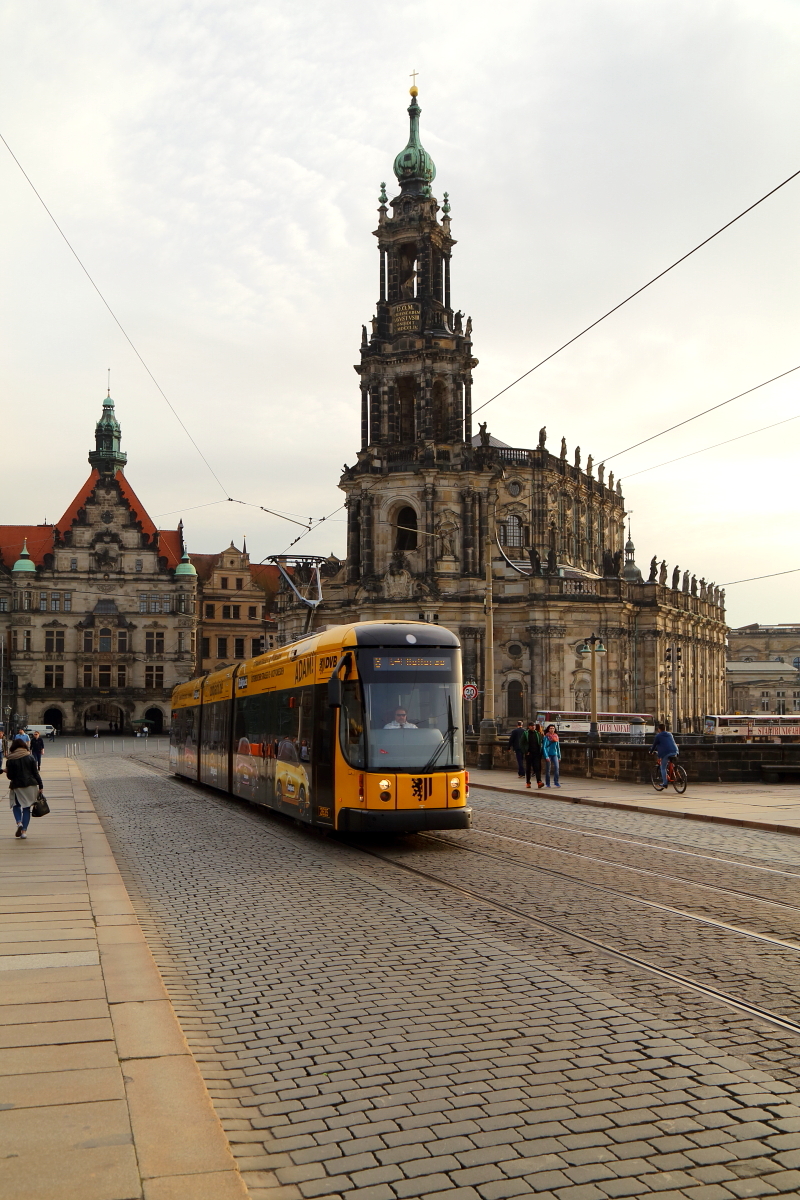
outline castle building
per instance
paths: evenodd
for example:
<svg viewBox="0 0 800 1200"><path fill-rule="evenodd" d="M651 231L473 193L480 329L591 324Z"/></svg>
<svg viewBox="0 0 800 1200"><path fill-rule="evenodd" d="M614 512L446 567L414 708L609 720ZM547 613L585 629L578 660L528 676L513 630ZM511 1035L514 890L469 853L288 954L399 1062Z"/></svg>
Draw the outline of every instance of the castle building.
<svg viewBox="0 0 800 1200"><path fill-rule="evenodd" d="M121 449L121 431L109 393L95 430L95 447L88 456L92 472L58 523L32 526L0 526L0 629L11 688L4 686L3 719L13 723L51 724L64 733L98 728L130 733L145 722L153 733L169 727L171 689L195 675L197 575L183 544L182 529L158 530L123 474L127 456Z"/></svg>
<svg viewBox="0 0 800 1200"><path fill-rule="evenodd" d="M727 670L728 684L728 711L742 713L800 714L800 625L795 624L751 625L729 629Z"/></svg>
<svg viewBox="0 0 800 1200"><path fill-rule="evenodd" d="M544 427L534 448L513 447L489 435L485 423L473 433L473 372L477 366L471 319L453 305L451 206L446 192L441 207L431 191L436 167L420 142L417 88L411 88L409 141L393 162L399 189L391 202L382 184L377 217L378 297L370 333L363 325L360 361L360 448L340 479L347 511L347 558L329 560L324 571L324 602L315 614L315 624L378 619L422 619L446 625L462 639L465 673L484 693L486 566L492 575L495 714L502 726L542 710L589 710L590 670L577 649L592 632L602 636L608 651L600 666L598 700L601 711L646 713L671 720L679 731L701 729L704 713L723 711L725 692L725 595L711 584L652 559L648 580L643 580L630 538L625 545L625 504L619 481L576 449L570 460L563 437L557 453L548 448ZM286 589L279 595L278 624L281 641L301 635L306 613ZM466 719L476 727L482 715L480 698Z"/></svg>

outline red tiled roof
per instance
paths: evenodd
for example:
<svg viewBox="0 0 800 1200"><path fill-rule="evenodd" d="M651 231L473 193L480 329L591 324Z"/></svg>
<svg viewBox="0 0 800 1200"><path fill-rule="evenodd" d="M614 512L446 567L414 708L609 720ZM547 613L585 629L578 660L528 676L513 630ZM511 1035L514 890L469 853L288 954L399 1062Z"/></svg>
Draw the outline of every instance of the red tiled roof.
<svg viewBox="0 0 800 1200"><path fill-rule="evenodd" d="M121 470L116 473L116 479L120 487L123 496L129 504L137 519L141 524L143 531L151 537L157 533L156 527L141 503ZM180 561L180 553L177 560Z"/></svg>
<svg viewBox="0 0 800 1200"><path fill-rule="evenodd" d="M175 568L181 560L182 554L180 529L174 530L158 530L158 539L159 555L166 557L168 568Z"/></svg>
<svg viewBox="0 0 800 1200"><path fill-rule="evenodd" d="M267 593L270 599L274 598L279 589L281 577L279 569L275 564L251 564L250 572L253 582Z"/></svg>
<svg viewBox="0 0 800 1200"><path fill-rule="evenodd" d="M0 561L10 570L19 557L26 539L29 554L34 563L40 567L43 563L45 554L54 552L54 527L50 525L1 525L0 530Z"/></svg>
<svg viewBox="0 0 800 1200"><path fill-rule="evenodd" d="M93 467L91 474L62 517L56 524L61 534L70 529L77 519L79 511L83 508L94 488L99 478L99 472Z"/></svg>
<svg viewBox="0 0 800 1200"><path fill-rule="evenodd" d="M198 578L201 582L205 582L211 577L212 573L220 558L220 554L190 553L189 557L197 572Z"/></svg>

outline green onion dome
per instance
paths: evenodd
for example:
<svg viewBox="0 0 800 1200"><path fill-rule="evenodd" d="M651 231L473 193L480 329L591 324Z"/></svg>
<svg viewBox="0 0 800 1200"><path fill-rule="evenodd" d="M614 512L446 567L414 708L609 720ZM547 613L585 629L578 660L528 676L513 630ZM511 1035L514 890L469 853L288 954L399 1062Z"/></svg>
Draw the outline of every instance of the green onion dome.
<svg viewBox="0 0 800 1200"><path fill-rule="evenodd" d="M431 157L422 146L419 137L419 118L421 110L417 102L418 89L414 86L409 90L412 98L408 111L410 119L410 133L407 145L395 158L393 169L403 192L429 194L431 184L436 175L436 169Z"/></svg>
<svg viewBox="0 0 800 1200"><path fill-rule="evenodd" d="M181 561L175 569L175 577L195 577L197 573L195 568L191 562L188 555L188 551L184 549L184 553Z"/></svg>
<svg viewBox="0 0 800 1200"><path fill-rule="evenodd" d="M19 558L15 563L12 569L13 575L34 575L36 570L35 565L30 557L27 547L27 540L26 538Z"/></svg>

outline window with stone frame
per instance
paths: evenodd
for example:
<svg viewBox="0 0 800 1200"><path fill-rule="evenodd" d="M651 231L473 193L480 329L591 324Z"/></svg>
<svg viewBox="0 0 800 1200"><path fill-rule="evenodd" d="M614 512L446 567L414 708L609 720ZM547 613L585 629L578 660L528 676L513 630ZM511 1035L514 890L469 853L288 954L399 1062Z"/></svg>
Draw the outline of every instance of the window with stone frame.
<svg viewBox="0 0 800 1200"><path fill-rule="evenodd" d="M502 543L507 547L516 548L523 548L525 544L525 531L522 521L517 515L511 514L504 519L500 524L500 534Z"/></svg>
<svg viewBox="0 0 800 1200"><path fill-rule="evenodd" d="M117 635L117 648L118 652L125 653L128 651L128 635L127 631L120 631Z"/></svg>
<svg viewBox="0 0 800 1200"><path fill-rule="evenodd" d="M163 688L164 684L164 670L163 666L147 666L145 670L145 684L146 688L153 689Z"/></svg>
<svg viewBox="0 0 800 1200"><path fill-rule="evenodd" d="M44 687L49 688L55 687L59 688L64 686L64 666L61 664L50 664L45 666L44 679Z"/></svg>
<svg viewBox="0 0 800 1200"><path fill-rule="evenodd" d="M251 639L251 654L253 658L259 655L263 652L263 638L259 637L255 637Z"/></svg>
<svg viewBox="0 0 800 1200"><path fill-rule="evenodd" d="M99 632L98 641L98 648L101 653L110 653L112 650L112 633L110 628L101 628Z"/></svg>
<svg viewBox="0 0 800 1200"><path fill-rule="evenodd" d="M201 656L204 660L210 657L210 638L204 636L201 640Z"/></svg>
<svg viewBox="0 0 800 1200"><path fill-rule="evenodd" d="M98 668L98 684L101 689L110 689L111 685L112 669L111 664L100 664Z"/></svg>
<svg viewBox="0 0 800 1200"><path fill-rule="evenodd" d="M215 605L207 603L205 605L205 619L213 620L215 616Z"/></svg>
<svg viewBox="0 0 800 1200"><path fill-rule="evenodd" d="M91 665L87 664L83 668L83 686L90 689L93 685L93 669Z"/></svg>
<svg viewBox="0 0 800 1200"><path fill-rule="evenodd" d="M234 639L234 657L238 659L245 659L245 639L242 637L238 637Z"/></svg>
<svg viewBox="0 0 800 1200"><path fill-rule="evenodd" d="M227 658L227 647L228 641L227 637L217 637L217 658Z"/></svg>
<svg viewBox="0 0 800 1200"><path fill-rule="evenodd" d="M127 685L127 668L124 664L117 665L117 688L125 688Z"/></svg>
<svg viewBox="0 0 800 1200"><path fill-rule="evenodd" d="M163 632L156 632L150 631L145 634L146 643L145 652L149 654L156 653L164 653L165 643L165 636Z"/></svg>
<svg viewBox="0 0 800 1200"><path fill-rule="evenodd" d="M45 651L48 653L59 652L63 652L65 648L65 630L45 630Z"/></svg>
<svg viewBox="0 0 800 1200"><path fill-rule="evenodd" d="M395 549L399 552L413 551L417 549L418 535L417 515L414 509L408 505L400 509L396 519L396 526Z"/></svg>

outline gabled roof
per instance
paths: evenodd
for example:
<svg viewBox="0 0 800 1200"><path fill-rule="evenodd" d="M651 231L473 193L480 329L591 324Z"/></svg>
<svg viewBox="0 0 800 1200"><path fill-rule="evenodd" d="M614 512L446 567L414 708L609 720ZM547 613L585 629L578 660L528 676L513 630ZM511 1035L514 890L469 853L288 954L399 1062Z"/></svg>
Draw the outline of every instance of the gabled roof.
<svg viewBox="0 0 800 1200"><path fill-rule="evenodd" d="M79 512L86 504L100 478L98 471L94 467L89 477L57 524L57 528L62 535L77 521ZM121 470L114 477L123 496L146 534L151 537L157 533L156 527Z"/></svg>
<svg viewBox="0 0 800 1200"><path fill-rule="evenodd" d="M189 558L192 564L196 568L198 578L201 582L205 582L211 577L212 573L220 558L220 554L194 553L190 553Z"/></svg>
<svg viewBox="0 0 800 1200"><path fill-rule="evenodd" d="M166 557L168 568L173 569L178 565L182 558L181 533L177 530L158 530L158 544L159 556Z"/></svg>
<svg viewBox="0 0 800 1200"><path fill-rule="evenodd" d="M45 554L52 553L54 546L54 527L50 525L1 525L0 530L0 562L10 570L19 557L26 539L29 554L34 563L39 566L43 565Z"/></svg>

